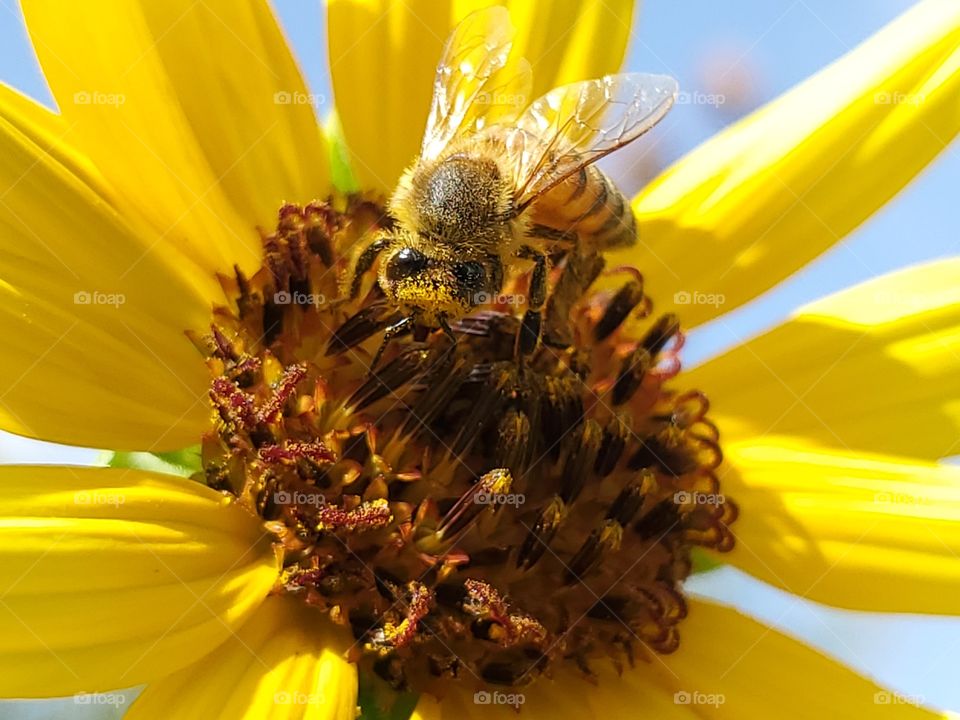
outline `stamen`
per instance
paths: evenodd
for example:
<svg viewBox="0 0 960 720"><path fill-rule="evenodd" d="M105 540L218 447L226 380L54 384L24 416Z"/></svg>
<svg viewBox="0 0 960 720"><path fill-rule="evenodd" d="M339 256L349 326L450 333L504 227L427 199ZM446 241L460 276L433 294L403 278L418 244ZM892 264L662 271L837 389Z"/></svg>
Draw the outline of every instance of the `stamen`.
<svg viewBox="0 0 960 720"><path fill-rule="evenodd" d="M370 531L386 527L393 519L390 509L385 499L380 498L369 502L365 502L355 509L348 510L330 505L323 505L317 513L315 528L321 532L359 532Z"/></svg>
<svg viewBox="0 0 960 720"><path fill-rule="evenodd" d="M508 492L514 483L509 470L497 469L486 474L457 501L444 517L434 534L435 538L440 541L461 535L478 517L485 510L494 510L497 506L496 498Z"/></svg>
<svg viewBox="0 0 960 720"><path fill-rule="evenodd" d="M264 265L249 278L238 272L220 279L233 304L215 309L210 335L195 340L208 356L215 423L202 445L207 483L228 492L261 516L284 554L284 570L275 592L292 594L352 631L357 641L349 656L396 688L439 690L440 684L469 678L471 683L524 685L565 662L591 679L598 662L621 668L649 655L677 649L686 612L681 585L691 570L691 549L698 545L722 552L732 548L736 504L723 494L716 471L723 459L720 438L704 393L684 387L678 356L684 342L679 318L671 313L648 320L653 306L640 273L626 267L607 271L628 276L611 294L591 290L604 265L600 255L554 252L541 344L519 364L514 351L523 321L523 310L489 305L450 325L456 341L422 326L393 339L372 372L384 329L403 319L366 276L356 301L341 294L341 276L372 233L390 223L380 204L358 197L281 208L277 231L264 237ZM504 293L522 294L529 277L508 276Z"/></svg>
<svg viewBox="0 0 960 720"><path fill-rule="evenodd" d="M257 421L263 423L278 421L278 416L287 401L293 394L296 384L306 376L307 371L305 365L299 364L285 368L282 377L268 402L258 409L256 416Z"/></svg>

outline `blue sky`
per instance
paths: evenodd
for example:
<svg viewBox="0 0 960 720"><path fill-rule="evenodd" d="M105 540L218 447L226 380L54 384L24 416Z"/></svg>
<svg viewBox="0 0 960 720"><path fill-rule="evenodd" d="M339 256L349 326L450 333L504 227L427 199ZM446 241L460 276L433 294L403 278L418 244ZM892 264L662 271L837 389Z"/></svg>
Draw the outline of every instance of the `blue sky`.
<svg viewBox="0 0 960 720"><path fill-rule="evenodd" d="M640 14L627 64L629 69L674 74L687 92L709 92L702 79L702 67L716 54L736 60L755 77L755 101L768 101L849 50L909 6L908 0L647 0ZM694 362L755 334L786 316L797 306L858 281L911 263L957 253L956 187L960 187L960 156L956 144L884 210L819 260L760 299L695 333L688 345L687 362ZM948 620L869 619L791 601L730 571L723 579L707 580L702 590L723 597L737 597L740 604L775 624L807 637L832 653L875 674L904 692L921 695L929 702L960 710L960 686L955 682L954 647L960 644L960 624ZM322 5L316 0L278 0L275 4L314 92L329 95ZM52 103L13 0L0 0L0 79L45 102ZM675 159L722 127L726 119L713 108L688 103L673 109L669 134L662 142L668 160ZM51 461L51 450L0 436L0 458ZM56 459L90 460L90 454L57 452Z"/></svg>
<svg viewBox="0 0 960 720"><path fill-rule="evenodd" d="M703 62L703 50L727 45L738 49L743 64L756 69L760 101L770 100L839 57L915 3L910 0L733 0L721 3L698 0L679 2L653 0L645 3L629 61L630 68L669 72L679 78L682 87L698 89L697 66ZM960 153L955 142L929 169L890 204L829 253L760 300L713 324L690 343L687 362L755 334L798 306L859 281L912 263L958 253L958 240L954 189L960 182ZM691 105L677 107L677 133L671 138L670 147L678 156L711 135L719 125L708 109Z"/></svg>

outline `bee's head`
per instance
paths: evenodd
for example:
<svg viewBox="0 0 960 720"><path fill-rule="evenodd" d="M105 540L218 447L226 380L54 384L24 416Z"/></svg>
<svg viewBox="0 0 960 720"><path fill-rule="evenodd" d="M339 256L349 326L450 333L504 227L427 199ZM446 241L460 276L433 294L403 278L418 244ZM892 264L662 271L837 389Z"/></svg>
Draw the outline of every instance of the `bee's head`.
<svg viewBox="0 0 960 720"><path fill-rule="evenodd" d="M382 259L380 267L379 280L381 287L389 298L398 305L420 316L425 322L432 323L439 317L454 319L461 317L483 301L484 294L489 292L490 272L483 262L472 260L455 260L438 257L421 243L400 241L393 244Z"/></svg>

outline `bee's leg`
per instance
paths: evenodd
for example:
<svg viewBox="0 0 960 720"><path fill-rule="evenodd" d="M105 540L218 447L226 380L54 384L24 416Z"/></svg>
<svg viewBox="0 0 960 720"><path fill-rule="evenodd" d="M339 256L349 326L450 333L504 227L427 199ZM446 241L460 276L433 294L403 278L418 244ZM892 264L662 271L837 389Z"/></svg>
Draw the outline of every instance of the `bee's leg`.
<svg viewBox="0 0 960 720"><path fill-rule="evenodd" d="M518 257L533 260L535 264L530 283L528 303L528 307L518 332L515 348L515 353L518 358L532 354L536 348L541 336L542 318L542 309L546 300L547 286L547 260L545 254L529 246L522 246L517 254Z"/></svg>
<svg viewBox="0 0 960 720"><path fill-rule="evenodd" d="M438 320L438 324L443 331L445 335L449 338L454 346L457 344L457 337L447 321L446 317L440 317Z"/></svg>
<svg viewBox="0 0 960 720"><path fill-rule="evenodd" d="M388 237L381 237L371 242L361 253L351 271L351 278L349 288L349 299L356 299L359 293L363 275L371 268L378 255L389 246L391 239Z"/></svg>
<svg viewBox="0 0 960 720"><path fill-rule="evenodd" d="M413 316L407 316L385 329L382 341L373 359L369 368L370 375L374 374L375 370L391 340L409 329L413 324L415 320Z"/></svg>
<svg viewBox="0 0 960 720"><path fill-rule="evenodd" d="M449 339L451 343L444 353L444 357L455 351L457 344L457 337L456 335L450 326L446 317L440 316L438 319L438 323L443 332Z"/></svg>

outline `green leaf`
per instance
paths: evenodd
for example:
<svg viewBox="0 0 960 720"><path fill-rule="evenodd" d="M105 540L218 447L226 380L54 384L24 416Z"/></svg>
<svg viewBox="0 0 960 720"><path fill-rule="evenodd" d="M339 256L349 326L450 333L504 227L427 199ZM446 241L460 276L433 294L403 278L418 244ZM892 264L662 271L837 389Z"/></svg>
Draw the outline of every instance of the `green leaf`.
<svg viewBox="0 0 960 720"><path fill-rule="evenodd" d="M403 693L397 699L391 708L389 716L390 720L408 720L411 716L418 702L419 696L413 693Z"/></svg>
<svg viewBox="0 0 960 720"><path fill-rule="evenodd" d="M725 564L720 561L713 555L703 549L695 546L691 550L692 574L708 572L723 566Z"/></svg>
<svg viewBox="0 0 960 720"><path fill-rule="evenodd" d="M408 720L416 706L419 697L413 693L398 693L388 688L384 682L362 671L359 675L358 694L358 704L361 710L358 720Z"/></svg>
<svg viewBox="0 0 960 720"><path fill-rule="evenodd" d="M334 110L328 118L325 129L325 133L329 146L332 181L336 189L342 193L349 194L358 192L360 188L351 166L350 153L343 134L338 114Z"/></svg>
<svg viewBox="0 0 960 720"><path fill-rule="evenodd" d="M139 469L185 477L190 477L202 470L200 446L198 445L180 450L160 453L130 452L121 451L110 453L104 460L106 465L111 467Z"/></svg>

